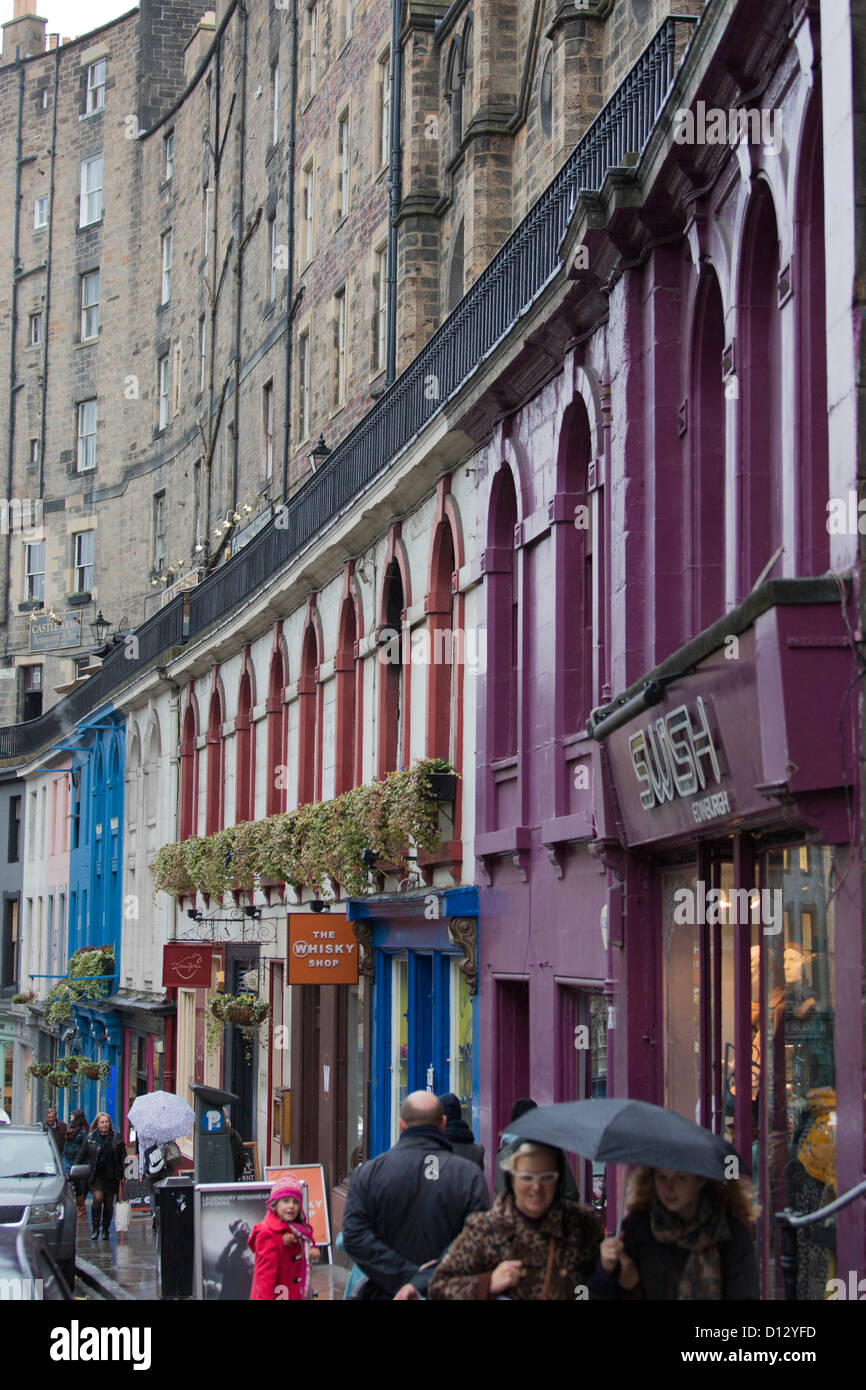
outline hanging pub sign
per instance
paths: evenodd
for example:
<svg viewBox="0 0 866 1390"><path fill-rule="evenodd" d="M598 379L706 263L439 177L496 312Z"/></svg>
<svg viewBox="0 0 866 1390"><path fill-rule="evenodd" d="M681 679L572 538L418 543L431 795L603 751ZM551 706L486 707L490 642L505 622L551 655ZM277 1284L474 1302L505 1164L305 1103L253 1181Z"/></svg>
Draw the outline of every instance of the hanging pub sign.
<svg viewBox="0 0 866 1390"><path fill-rule="evenodd" d="M70 611L63 614L59 623L47 615L37 617L31 621L29 629L29 651L33 652L54 650L81 646L81 613Z"/></svg>
<svg viewBox="0 0 866 1390"><path fill-rule="evenodd" d="M290 985L354 984L358 983L358 944L351 925L344 916L331 913L290 913L289 918L289 981Z"/></svg>
<svg viewBox="0 0 866 1390"><path fill-rule="evenodd" d="M167 987L193 989L197 988L210 989L212 984L212 953L209 946L182 944L168 944L163 947L163 967L162 986Z"/></svg>

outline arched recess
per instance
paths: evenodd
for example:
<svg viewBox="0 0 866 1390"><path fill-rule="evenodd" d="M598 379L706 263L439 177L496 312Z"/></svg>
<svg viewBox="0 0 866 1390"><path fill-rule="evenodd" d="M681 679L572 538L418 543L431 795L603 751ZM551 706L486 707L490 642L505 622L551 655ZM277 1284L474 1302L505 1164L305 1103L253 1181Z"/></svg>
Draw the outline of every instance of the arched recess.
<svg viewBox="0 0 866 1390"><path fill-rule="evenodd" d="M144 783L143 800L146 836L148 848L154 848L156 844L160 797L161 749L160 725L154 716L147 730L145 746Z"/></svg>
<svg viewBox="0 0 866 1390"><path fill-rule="evenodd" d="M235 788L236 794L235 823L247 822L254 819L255 761L255 731L252 718L254 702L251 670L249 658L249 647L244 648L244 663L239 682L235 727L236 749L236 767Z"/></svg>
<svg viewBox="0 0 866 1390"><path fill-rule="evenodd" d="M196 746L198 731L197 709L190 687L183 717L180 757L181 761L180 813L180 839L184 840L197 834L198 818L198 753Z"/></svg>
<svg viewBox="0 0 866 1390"><path fill-rule="evenodd" d="M282 623L277 623L275 627L270 663L266 707L267 729L267 757L265 807L266 816L286 810L287 756L287 709L285 702L286 673L282 642Z"/></svg>
<svg viewBox="0 0 866 1390"><path fill-rule="evenodd" d="M593 703L594 604L594 533L589 473L593 450L591 426L586 404L582 396L577 395L564 412L560 431L556 471L556 493L553 509L554 538L556 649L559 665L555 687L557 738L582 729Z"/></svg>
<svg viewBox="0 0 866 1390"><path fill-rule="evenodd" d="M452 250L448 281L448 293L447 312L451 313L463 297L464 291L465 257L465 244L464 219L461 218L454 239Z"/></svg>
<svg viewBox="0 0 866 1390"><path fill-rule="evenodd" d="M300 669L298 684L299 718L298 723L298 805L320 801L322 780L322 693L317 671L322 660L320 627L314 602L309 602L302 641Z"/></svg>
<svg viewBox="0 0 866 1390"><path fill-rule="evenodd" d="M225 750L222 728L224 721L224 707L218 677L215 670L209 703L208 722L206 737L207 743L207 777L205 834L213 834L223 826L224 797Z"/></svg>
<svg viewBox="0 0 866 1390"><path fill-rule="evenodd" d="M463 597L457 591L456 579L463 555L462 534L456 504L450 493L450 478L443 478L439 483L436 516L431 547L425 608L427 615L428 665L426 732L426 756L449 759L459 770L462 746L462 697L465 665L467 660ZM475 659L478 653L473 649L469 659Z"/></svg>
<svg viewBox="0 0 866 1390"><path fill-rule="evenodd" d="M495 476L492 487L488 515L488 548L485 555L487 626L487 762L515 755L518 749L519 598L516 571L515 530L518 519L517 500L513 476L508 466L503 464Z"/></svg>
<svg viewBox="0 0 866 1390"><path fill-rule="evenodd" d="M781 321L779 305L779 243L777 221L770 187L761 179L752 194L743 229L743 254L740 278L740 364L736 371L741 399L741 493L739 501L740 534L737 546L740 566L739 597L745 597L782 543L782 398ZM770 573L781 574L780 559Z"/></svg>
<svg viewBox="0 0 866 1390"><path fill-rule="evenodd" d="M138 827L141 804L142 779L141 756L141 740L137 724L132 724L129 734L125 763L125 773L127 792L125 800L126 808L126 824L128 833L134 834Z"/></svg>
<svg viewBox="0 0 866 1390"><path fill-rule="evenodd" d="M694 635L723 615L725 602L725 515L726 401L722 362L725 344L724 312L721 291L715 271L708 267L701 274L694 305L689 391L691 418L688 433L689 451L688 521L685 538L684 573L685 589L684 600L689 635Z"/></svg>
<svg viewBox="0 0 866 1390"><path fill-rule="evenodd" d="M446 99L450 105L451 147L450 157L453 160L459 150L463 133L463 67L460 37L454 37L449 53L446 71Z"/></svg>
<svg viewBox="0 0 866 1390"><path fill-rule="evenodd" d="M408 766L410 757L409 718L411 687L411 670L408 647L409 635L404 629L406 611L412 603L408 566L398 526L391 531L386 557L380 604L379 649L378 751L377 770L380 779L403 764Z"/></svg>
<svg viewBox="0 0 866 1390"><path fill-rule="evenodd" d="M802 147L797 176L794 263L796 270L796 427L794 432L796 465L797 573L804 575L823 575L831 565L826 503L830 492L827 396L827 362L824 179L820 88L812 94L804 125Z"/></svg>
<svg viewBox="0 0 866 1390"><path fill-rule="evenodd" d="M339 615L337 645L335 657L336 710L335 723L335 794L338 795L361 783L362 777L361 759L363 670L358 654L360 624L352 567L344 572L344 591Z"/></svg>

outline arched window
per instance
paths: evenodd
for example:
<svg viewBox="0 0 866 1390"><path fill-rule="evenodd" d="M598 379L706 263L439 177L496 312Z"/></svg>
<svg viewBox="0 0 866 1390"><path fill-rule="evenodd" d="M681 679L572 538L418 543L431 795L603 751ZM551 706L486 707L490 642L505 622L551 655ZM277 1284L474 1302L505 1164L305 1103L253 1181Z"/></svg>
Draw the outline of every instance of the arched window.
<svg viewBox="0 0 866 1390"><path fill-rule="evenodd" d="M796 303L797 309L797 358L798 386L795 397L799 418L794 433L797 456L797 570L802 575L823 575L830 566L830 554L826 502L830 492L827 396L827 359L823 155L820 94L814 94L805 129L797 189L798 212L794 264L797 269Z"/></svg>
<svg viewBox="0 0 866 1390"><path fill-rule="evenodd" d="M489 546L485 566L487 589L488 671L487 677L488 756L490 760L512 756L518 749L519 607L514 542L514 534L517 521L517 499L510 469L504 464L494 480L491 496L488 534Z"/></svg>
<svg viewBox="0 0 866 1390"><path fill-rule="evenodd" d="M145 831L148 848L155 848L157 841L157 824L159 817L161 755L161 743L158 723L151 726L147 741L146 752L144 798Z"/></svg>
<svg viewBox="0 0 866 1390"><path fill-rule="evenodd" d="M539 118L545 139L550 139L552 132L553 68L553 53L551 49L546 56L541 72L539 84Z"/></svg>
<svg viewBox="0 0 866 1390"><path fill-rule="evenodd" d="M380 778L401 765L404 736L403 722L406 717L403 618L405 603L401 569L395 557L386 569L383 591L383 623L385 630L379 652L382 699L380 706L379 750L379 772Z"/></svg>
<svg viewBox="0 0 866 1390"><path fill-rule="evenodd" d="M222 828L223 821L224 755L224 744L222 732L223 716L222 700L218 687L214 687L210 698L207 736L207 746L208 750L207 771L206 819L205 834L212 834Z"/></svg>
<svg viewBox="0 0 866 1390"><path fill-rule="evenodd" d="M452 582L455 566L455 554L452 528L448 520L443 520L436 529L433 541L430 584L425 606L428 614L427 633L429 644L428 663L427 718L427 756L453 760L455 756L453 718L458 669L464 659L462 631L455 635L455 599Z"/></svg>
<svg viewBox="0 0 866 1390"><path fill-rule="evenodd" d="M191 701L187 705L183 718L181 748L181 796L180 819L180 839L184 840L197 834L198 816L198 755L196 747L197 723L194 705Z"/></svg>
<svg viewBox="0 0 866 1390"><path fill-rule="evenodd" d="M286 707L284 701L285 675L282 651L278 646L271 656L267 704L267 768L266 815L271 815L286 809Z"/></svg>
<svg viewBox="0 0 866 1390"><path fill-rule="evenodd" d="M452 312L462 298L464 293L465 253L464 220L461 219L454 239L448 284L448 302L447 309L448 313Z"/></svg>
<svg viewBox="0 0 866 1390"><path fill-rule="evenodd" d="M686 607L690 621L688 636L696 634L724 613L726 404L722 365L725 342L724 317L720 287L713 269L702 274L695 305L690 393L693 413L689 428L690 456L690 516L686 536L684 575Z"/></svg>
<svg viewBox="0 0 866 1390"><path fill-rule="evenodd" d="M242 673L239 685L237 713L235 726L236 732L236 802L235 817L236 823L254 820L254 786L255 774L254 739L252 687L249 671L245 669Z"/></svg>
<svg viewBox="0 0 866 1390"><path fill-rule="evenodd" d="M594 625L593 620L594 566L594 535L592 521L592 498L588 488L592 444L590 422L583 398L578 397L567 409L563 418L557 461L556 546L556 600L557 648L560 664L555 697L559 704L558 735L574 733L582 728L593 704Z"/></svg>
<svg viewBox="0 0 866 1390"><path fill-rule="evenodd" d="M319 687L317 679L318 648L315 624L311 618L307 623L302 643L300 676L298 681L299 703L298 792L298 805L306 804L320 799L321 773L320 739L321 727L319 704Z"/></svg>
<svg viewBox="0 0 866 1390"><path fill-rule="evenodd" d="M470 122L472 113L473 79L472 73L474 58L473 27L471 17L465 26L462 38L461 92L461 125L460 134L462 139Z"/></svg>
<svg viewBox="0 0 866 1390"><path fill-rule="evenodd" d="M752 197L743 235L744 253L741 283L742 361L737 374L741 399L742 492L739 509L741 532L738 545L741 566L739 596L745 597L782 543L781 323L778 299L779 239L772 197L767 184L759 183ZM781 574L781 564L778 560L770 573Z"/></svg>
<svg viewBox="0 0 866 1390"><path fill-rule="evenodd" d="M360 668L355 655L355 647L357 640L357 624L354 599L348 594L341 607L338 635L338 644L335 660L336 704L335 796L350 789L360 781L358 762L358 731L360 700L359 678Z"/></svg>
<svg viewBox="0 0 866 1390"><path fill-rule="evenodd" d="M459 38L455 38L452 43L448 58L446 82L446 97L451 107L451 154L452 158L457 154L462 140L463 130L463 86L461 45Z"/></svg>

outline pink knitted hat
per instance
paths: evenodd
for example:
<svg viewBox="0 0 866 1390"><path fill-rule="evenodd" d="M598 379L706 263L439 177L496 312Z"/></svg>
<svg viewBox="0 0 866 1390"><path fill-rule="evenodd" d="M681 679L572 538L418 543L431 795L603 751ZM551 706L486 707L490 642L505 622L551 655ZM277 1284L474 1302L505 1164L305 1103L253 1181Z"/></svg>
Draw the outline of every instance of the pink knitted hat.
<svg viewBox="0 0 866 1390"><path fill-rule="evenodd" d="M279 1199L293 1198L298 1201L302 1216L304 1209L304 1188L300 1181L290 1176L279 1179L273 1184L267 1205L272 1208Z"/></svg>

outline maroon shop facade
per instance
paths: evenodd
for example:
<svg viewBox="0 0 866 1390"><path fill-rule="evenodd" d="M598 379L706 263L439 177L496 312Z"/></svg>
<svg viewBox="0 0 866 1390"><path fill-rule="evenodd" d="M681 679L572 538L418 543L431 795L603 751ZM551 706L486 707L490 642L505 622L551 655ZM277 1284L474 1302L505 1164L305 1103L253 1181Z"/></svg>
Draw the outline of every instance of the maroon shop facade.
<svg viewBox="0 0 866 1390"><path fill-rule="evenodd" d="M589 720L603 769L596 846L608 873L608 989L612 1002L607 1052L607 1090L665 1105L732 1139L752 1175L760 1210L757 1230L763 1298L783 1298L780 1227L775 1212L813 1212L862 1180L864 1134L863 941L857 764L853 728L857 705L857 672L848 627L855 613L839 580L829 578L768 581L736 609L663 662ZM823 1300L828 1280L864 1270L864 1203L855 1200L830 1220L800 1228L796 1239L798 1299Z"/></svg>

